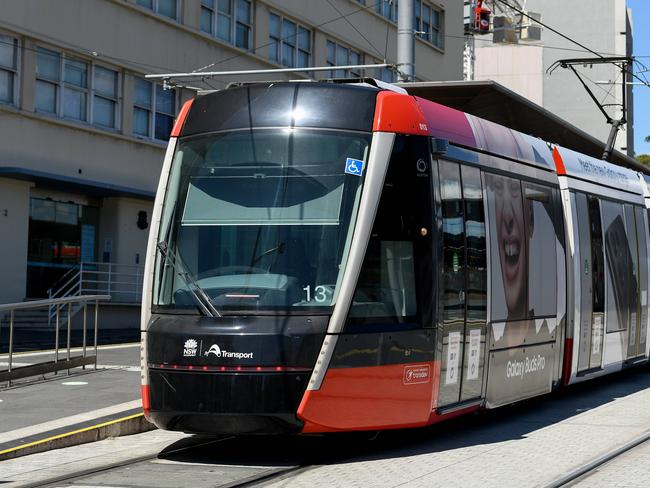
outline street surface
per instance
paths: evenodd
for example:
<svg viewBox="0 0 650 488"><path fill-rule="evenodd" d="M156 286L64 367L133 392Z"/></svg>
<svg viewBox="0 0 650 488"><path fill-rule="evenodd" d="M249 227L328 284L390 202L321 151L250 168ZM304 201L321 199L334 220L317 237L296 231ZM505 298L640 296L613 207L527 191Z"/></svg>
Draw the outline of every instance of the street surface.
<svg viewBox="0 0 650 488"><path fill-rule="evenodd" d="M426 429L384 432L375 438L368 435L337 435L306 437L272 437L208 438L169 432L155 431L3 461L0 467L0 482L3 487L12 488L39 480L50 480L49 486L103 486L136 488L188 486L195 488L233 486L244 481L294 468L278 478L267 479L261 487L433 487L514 487L545 486L648 432L650 425L650 371L645 367L570 388L560 393L445 423ZM641 445L580 481L580 486L638 486L648 479L650 448ZM96 472L87 471L130 461L130 464ZM193 448L182 450L185 443L200 444ZM75 480L61 479L76 474Z"/></svg>

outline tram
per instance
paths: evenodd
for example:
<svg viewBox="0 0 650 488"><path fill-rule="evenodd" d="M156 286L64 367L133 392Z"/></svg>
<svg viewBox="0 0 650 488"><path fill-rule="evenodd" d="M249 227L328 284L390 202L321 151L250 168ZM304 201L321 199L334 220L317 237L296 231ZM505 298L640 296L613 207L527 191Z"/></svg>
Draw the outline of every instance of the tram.
<svg viewBox="0 0 650 488"><path fill-rule="evenodd" d="M406 93L399 87L361 79L357 82L283 82L242 84L199 95L184 105L172 131L156 196L146 262L142 314L142 398L146 417L160 428L198 433L315 433L421 427L483 408L495 408L648 361L648 207L648 177Z"/></svg>

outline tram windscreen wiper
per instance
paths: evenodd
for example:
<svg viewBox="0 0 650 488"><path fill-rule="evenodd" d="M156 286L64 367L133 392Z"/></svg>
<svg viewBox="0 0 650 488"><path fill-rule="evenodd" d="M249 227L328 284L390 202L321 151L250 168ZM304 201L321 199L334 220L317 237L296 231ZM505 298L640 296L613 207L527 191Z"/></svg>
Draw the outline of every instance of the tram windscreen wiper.
<svg viewBox="0 0 650 488"><path fill-rule="evenodd" d="M172 254L168 250L167 242L161 241L156 245L162 256L172 267L185 283L197 306L204 315L212 317L221 317L221 315L212 303L211 299L208 295L193 278L189 272L187 266L178 252Z"/></svg>

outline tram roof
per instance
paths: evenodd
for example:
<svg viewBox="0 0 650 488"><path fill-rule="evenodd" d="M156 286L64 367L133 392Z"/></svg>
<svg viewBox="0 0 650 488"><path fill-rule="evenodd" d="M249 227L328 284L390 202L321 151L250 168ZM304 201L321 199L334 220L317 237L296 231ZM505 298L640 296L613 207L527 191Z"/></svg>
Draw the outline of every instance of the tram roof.
<svg viewBox="0 0 650 488"><path fill-rule="evenodd" d="M604 143L549 111L491 79L484 81L446 81L399 83L395 84L405 89L408 93L453 108L559 145L595 158L600 159L605 148ZM650 175L649 168L619 151L613 151L611 161L616 164Z"/></svg>

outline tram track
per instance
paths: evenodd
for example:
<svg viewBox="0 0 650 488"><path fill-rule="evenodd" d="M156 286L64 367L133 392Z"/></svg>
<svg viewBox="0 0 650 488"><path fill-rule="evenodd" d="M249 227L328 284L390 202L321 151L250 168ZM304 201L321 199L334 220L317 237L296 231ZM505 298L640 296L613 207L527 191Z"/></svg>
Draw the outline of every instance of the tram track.
<svg viewBox="0 0 650 488"><path fill-rule="evenodd" d="M574 486L587 478L599 468L613 461L632 450L650 441L650 431L647 432L631 441L595 459L568 473L548 484L543 488L557 488Z"/></svg>
<svg viewBox="0 0 650 488"><path fill-rule="evenodd" d="M129 488L140 487L161 486L182 486L183 484L175 485L170 479L168 484L158 485L159 481L153 481L165 474L165 469L174 471L177 475L185 474L189 480L199 471L218 473L213 481L203 483L193 483L198 487L204 486L212 488L246 488L289 477L312 467L307 463L257 465L253 463L237 464L219 455L221 451L229 451L231 447L227 442L241 443L242 438L229 436L219 438L203 439L196 441L191 438L180 441L186 445L163 450L154 454L146 454L106 464L34 481L15 484L16 488L71 488L82 486L107 483L114 487L127 486L125 479L135 478L128 483ZM213 448L221 444L216 455ZM234 447L234 452L240 448Z"/></svg>

